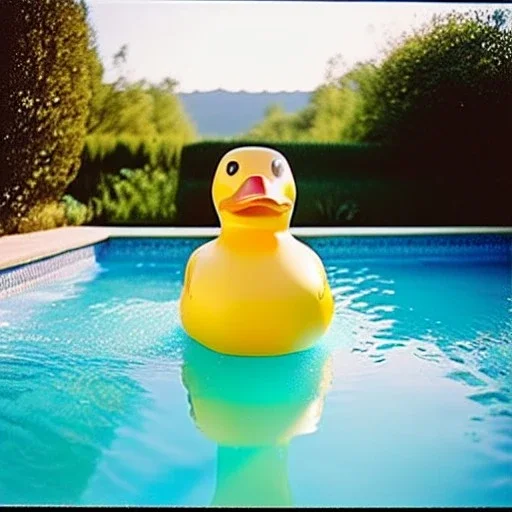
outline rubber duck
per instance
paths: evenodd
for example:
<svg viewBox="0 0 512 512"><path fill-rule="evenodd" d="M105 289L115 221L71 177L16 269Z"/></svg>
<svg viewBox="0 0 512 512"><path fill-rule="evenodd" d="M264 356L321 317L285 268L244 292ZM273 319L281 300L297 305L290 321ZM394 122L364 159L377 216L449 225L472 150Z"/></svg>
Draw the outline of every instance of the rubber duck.
<svg viewBox="0 0 512 512"><path fill-rule="evenodd" d="M216 470L215 487L210 505L215 506L293 506L294 498L290 484L288 463L291 444L294 438L315 433L321 420L326 397L331 387L333 375L331 354L323 345L285 357L234 357L227 355L220 355L190 340L184 348L181 378L188 395L189 413L196 426L205 437L216 444Z"/></svg>
<svg viewBox="0 0 512 512"><path fill-rule="evenodd" d="M219 236L196 249L191 255L186 265L180 301L180 314L183 327L189 336L212 350L226 354L244 356L273 356L297 352L311 348L328 329L333 316L334 302L323 264L320 258L310 247L293 236L289 229L297 193L294 179L289 163L279 151L264 147L238 147L226 153L219 162L214 176L211 190L213 203L221 224Z"/></svg>

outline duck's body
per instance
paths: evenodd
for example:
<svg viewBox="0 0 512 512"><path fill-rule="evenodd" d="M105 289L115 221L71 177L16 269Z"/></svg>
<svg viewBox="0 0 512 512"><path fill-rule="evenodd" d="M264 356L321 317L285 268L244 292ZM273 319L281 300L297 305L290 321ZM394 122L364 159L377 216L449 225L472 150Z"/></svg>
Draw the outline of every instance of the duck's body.
<svg viewBox="0 0 512 512"><path fill-rule="evenodd" d="M288 353L309 348L328 327L332 315L333 301L321 261L311 249L288 234L282 234L269 246L248 244L243 248L227 242L222 236L198 249L191 258L186 273L182 303L182 321L187 332L195 339L213 349L223 353L241 355L268 355Z"/></svg>
<svg viewBox="0 0 512 512"><path fill-rule="evenodd" d="M249 197L252 210L251 214L242 214L222 228L218 238L202 246L193 253L187 265L180 307L183 326L189 335L204 345L219 352L235 355L277 355L300 351L311 347L329 326L333 312L333 300L322 262L315 252L292 236L288 229L268 229L280 216L263 212L264 197L250 191ZM244 201L248 204L247 193L241 200L239 190L236 205ZM262 148L250 148L261 157ZM269 154L271 150L262 149Z"/></svg>

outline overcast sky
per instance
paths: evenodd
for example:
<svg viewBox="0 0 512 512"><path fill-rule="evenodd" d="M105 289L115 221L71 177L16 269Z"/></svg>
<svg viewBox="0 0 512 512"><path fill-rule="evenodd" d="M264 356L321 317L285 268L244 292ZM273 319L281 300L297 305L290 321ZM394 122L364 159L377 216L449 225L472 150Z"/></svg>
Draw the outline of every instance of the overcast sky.
<svg viewBox="0 0 512 512"><path fill-rule="evenodd" d="M100 55L106 67L106 80L112 80L115 76L112 66L112 57L123 44L128 44L128 59L126 68L129 78L134 80L142 78L156 82L169 75L179 81L181 92L218 89L257 91L312 90L323 81L328 60L336 54L342 54L345 65L349 67L358 61L379 57L390 38L394 38L429 19L434 13L488 7L494 4L467 4L367 2L284 2L132 0L87 0L90 7L90 20L96 31Z"/></svg>

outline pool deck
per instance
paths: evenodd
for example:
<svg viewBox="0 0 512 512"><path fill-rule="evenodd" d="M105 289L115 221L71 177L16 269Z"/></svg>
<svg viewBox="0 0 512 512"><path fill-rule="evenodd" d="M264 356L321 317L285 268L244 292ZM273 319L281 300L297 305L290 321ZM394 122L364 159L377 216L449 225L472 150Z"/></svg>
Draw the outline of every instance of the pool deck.
<svg viewBox="0 0 512 512"><path fill-rule="evenodd" d="M136 237L216 237L219 233L219 228L153 227L66 227L55 229L25 234L4 236L0 238L0 271L28 263L107 240L111 238ZM351 236L392 236L470 234L512 234L512 228L502 227L418 227L411 228L399 227L357 228L353 227L341 228L317 227L312 228L302 227L291 228L292 234L302 237Z"/></svg>

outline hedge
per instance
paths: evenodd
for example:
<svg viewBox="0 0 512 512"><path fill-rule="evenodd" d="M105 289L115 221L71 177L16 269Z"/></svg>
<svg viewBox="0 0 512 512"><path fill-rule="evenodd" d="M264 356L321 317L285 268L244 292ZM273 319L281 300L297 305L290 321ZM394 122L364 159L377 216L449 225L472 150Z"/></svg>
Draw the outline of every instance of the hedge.
<svg viewBox="0 0 512 512"><path fill-rule="evenodd" d="M216 166L224 153L236 147L251 145L270 147L282 152L290 163L296 180L298 194L291 226L347 225L370 226L409 226L498 225L507 226L512 223L512 211L509 206L510 173L491 173L484 167L477 173L465 173L459 161L441 158L426 165L422 156L414 154L406 148L356 144L274 143L253 143L249 141L207 141L186 146L182 150L176 201L176 226L218 226L219 222L211 198L211 186Z"/></svg>
<svg viewBox="0 0 512 512"><path fill-rule="evenodd" d="M284 154L289 162L296 180L309 179L314 177L323 179L337 177L341 173L352 173L374 175L378 169L382 168L384 155L388 156L385 149L381 146L365 144L317 143L266 143L247 141L206 141L188 145L183 148L181 169L184 178L188 180L195 180L212 179L218 162L227 151L242 146L262 146L272 148ZM386 172L391 170L386 168Z"/></svg>
<svg viewBox="0 0 512 512"><path fill-rule="evenodd" d="M315 198L325 195L325 191L320 192L313 182L324 183L336 182L342 177L371 179L379 172L390 172L389 155L384 148L376 145L358 144L308 143L265 143L249 141L204 141L183 147L177 197L177 223L184 226L203 225L214 226L219 225L210 195L211 184L218 162L227 151L242 146L264 146L280 151L288 160L299 188L299 194L305 193L299 201L293 220L307 226L308 219L313 222L321 213L321 206L310 203ZM346 185L353 188L354 181ZM306 188L313 193L306 192Z"/></svg>

